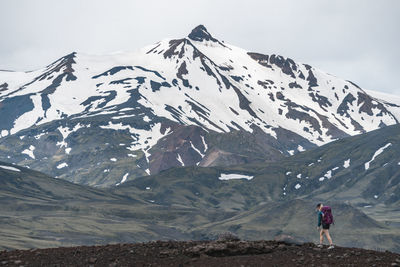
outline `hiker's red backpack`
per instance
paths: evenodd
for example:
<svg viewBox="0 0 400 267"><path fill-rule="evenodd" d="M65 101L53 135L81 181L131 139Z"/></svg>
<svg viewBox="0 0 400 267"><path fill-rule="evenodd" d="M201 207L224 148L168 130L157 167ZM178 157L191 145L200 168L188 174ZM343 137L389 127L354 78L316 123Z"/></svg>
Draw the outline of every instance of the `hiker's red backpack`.
<svg viewBox="0 0 400 267"><path fill-rule="evenodd" d="M332 213L331 207L327 206L323 206L321 210L323 214L322 218L322 222L325 224L329 224L329 225L334 223L334 221Z"/></svg>

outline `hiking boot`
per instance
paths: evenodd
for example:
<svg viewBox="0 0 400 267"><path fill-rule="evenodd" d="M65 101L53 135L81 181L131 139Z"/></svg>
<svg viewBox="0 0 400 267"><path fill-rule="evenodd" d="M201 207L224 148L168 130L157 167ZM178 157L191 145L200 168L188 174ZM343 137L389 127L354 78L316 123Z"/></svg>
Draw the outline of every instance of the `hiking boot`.
<svg viewBox="0 0 400 267"><path fill-rule="evenodd" d="M333 249L334 247L335 246L331 245L327 248L329 249Z"/></svg>
<svg viewBox="0 0 400 267"><path fill-rule="evenodd" d="M318 248L322 248L324 246L322 244L318 244L317 246Z"/></svg>

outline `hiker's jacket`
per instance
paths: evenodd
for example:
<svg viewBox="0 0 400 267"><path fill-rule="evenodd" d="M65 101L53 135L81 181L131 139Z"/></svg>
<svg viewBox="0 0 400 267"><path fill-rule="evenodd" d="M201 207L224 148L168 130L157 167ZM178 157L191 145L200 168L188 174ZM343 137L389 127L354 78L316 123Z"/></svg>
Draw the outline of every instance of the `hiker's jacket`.
<svg viewBox="0 0 400 267"><path fill-rule="evenodd" d="M318 225L316 226L320 227L322 223L323 212L322 211L318 211Z"/></svg>

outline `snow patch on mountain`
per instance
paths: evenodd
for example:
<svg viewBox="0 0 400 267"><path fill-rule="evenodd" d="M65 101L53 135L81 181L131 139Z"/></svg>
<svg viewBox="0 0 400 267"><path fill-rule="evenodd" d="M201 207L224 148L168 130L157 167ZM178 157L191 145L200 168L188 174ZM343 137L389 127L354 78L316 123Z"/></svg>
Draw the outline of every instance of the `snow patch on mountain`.
<svg viewBox="0 0 400 267"><path fill-rule="evenodd" d="M297 149L299 152L303 152L306 150L300 145L298 145Z"/></svg>
<svg viewBox="0 0 400 267"><path fill-rule="evenodd" d="M48 133L41 133L39 134L34 136L35 139L38 140L43 136L47 134Z"/></svg>
<svg viewBox="0 0 400 267"><path fill-rule="evenodd" d="M20 170L14 167L8 166L0 165L0 168L12 171L19 172L20 172Z"/></svg>
<svg viewBox="0 0 400 267"><path fill-rule="evenodd" d="M90 126L90 124L89 124L85 126L78 123L71 129L69 127L65 127L61 126L56 129L61 133L63 139L55 144L61 148L65 147L65 152L66 154L70 154L72 148L70 148L68 147L68 143L65 141L71 133L73 133L84 127L89 128Z"/></svg>
<svg viewBox="0 0 400 267"><path fill-rule="evenodd" d="M23 154L25 154L29 156L30 158L35 159L34 150L35 150L35 146L31 145L30 144L29 148L26 149L21 152Z"/></svg>
<svg viewBox="0 0 400 267"><path fill-rule="evenodd" d="M64 163L59 164L57 167L57 169L61 169L69 166L68 165L68 164L64 162Z"/></svg>
<svg viewBox="0 0 400 267"><path fill-rule="evenodd" d="M8 136L9 132L8 130L2 130L0 133L0 138L3 137L4 137Z"/></svg>
<svg viewBox="0 0 400 267"><path fill-rule="evenodd" d="M380 148L375 152L370 161L366 162L365 165L365 170L368 170L370 167L370 163L375 160L375 158L383 152L384 152L384 150L392 145L393 144L389 143L384 146Z"/></svg>
<svg viewBox="0 0 400 267"><path fill-rule="evenodd" d="M129 175L129 173L126 173L122 178L120 182L115 185L118 186L124 183L124 181L125 183Z"/></svg>
<svg viewBox="0 0 400 267"><path fill-rule="evenodd" d="M177 156L177 160L180 162L181 166L185 166L185 165L179 153Z"/></svg>
<svg viewBox="0 0 400 267"><path fill-rule="evenodd" d="M328 179L330 179L332 176L332 170L328 170L324 176Z"/></svg>
<svg viewBox="0 0 400 267"><path fill-rule="evenodd" d="M193 145L192 141L190 141L190 144L193 150L195 150L201 157L202 158L205 156L200 150Z"/></svg>
<svg viewBox="0 0 400 267"><path fill-rule="evenodd" d="M227 174L221 173L219 178L217 179L222 180L230 180L241 179L245 179L250 180L254 178L255 177L241 174L237 174L231 173L233 174Z"/></svg>
<svg viewBox="0 0 400 267"><path fill-rule="evenodd" d="M350 166L350 159L346 160L345 159L343 166L345 168L351 167Z"/></svg>
<svg viewBox="0 0 400 267"><path fill-rule="evenodd" d="M204 153L207 152L208 148L208 146L206 142L205 143L205 139L204 136L200 136L204 147Z"/></svg>
<svg viewBox="0 0 400 267"><path fill-rule="evenodd" d="M149 150L162 138L170 133L170 127L163 133L161 133L161 123L156 123L158 124L151 125L149 130L141 129L136 129L129 125L124 125L122 122L116 123L109 122L108 125L101 126L99 127L103 129L122 130L128 130L132 134L131 136L133 140L130 145L127 149L131 151L142 150L145 154L147 162L149 162L150 153Z"/></svg>
<svg viewBox="0 0 400 267"><path fill-rule="evenodd" d="M63 138L63 140L67 139L67 138L71 133L75 132L80 129L84 127L84 125L82 125L80 123L76 124L71 130L69 127L61 127L63 126L58 127L58 130L61 134Z"/></svg>
<svg viewBox="0 0 400 267"><path fill-rule="evenodd" d="M326 172L323 176L319 178L319 181L324 181L326 179L331 179L333 176L334 174L332 173L336 171L340 168L339 167L335 167L327 171Z"/></svg>

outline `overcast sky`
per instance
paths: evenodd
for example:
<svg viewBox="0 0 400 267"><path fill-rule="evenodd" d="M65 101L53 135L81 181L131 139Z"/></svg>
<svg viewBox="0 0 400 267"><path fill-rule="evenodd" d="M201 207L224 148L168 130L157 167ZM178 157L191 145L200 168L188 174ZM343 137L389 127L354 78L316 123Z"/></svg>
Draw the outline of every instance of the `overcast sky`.
<svg viewBox="0 0 400 267"><path fill-rule="evenodd" d="M67 0L0 0L0 69L17 70L25 71L40 68L73 51L95 54L104 54L119 51L132 51L165 38L180 38L186 36L197 24L204 24L212 35L216 38L250 51L268 54L275 53L306 63L342 78L354 81L365 89L394 93L400 96L400 45L400 1L396 0L273 0L195 0L125 0Z"/></svg>

